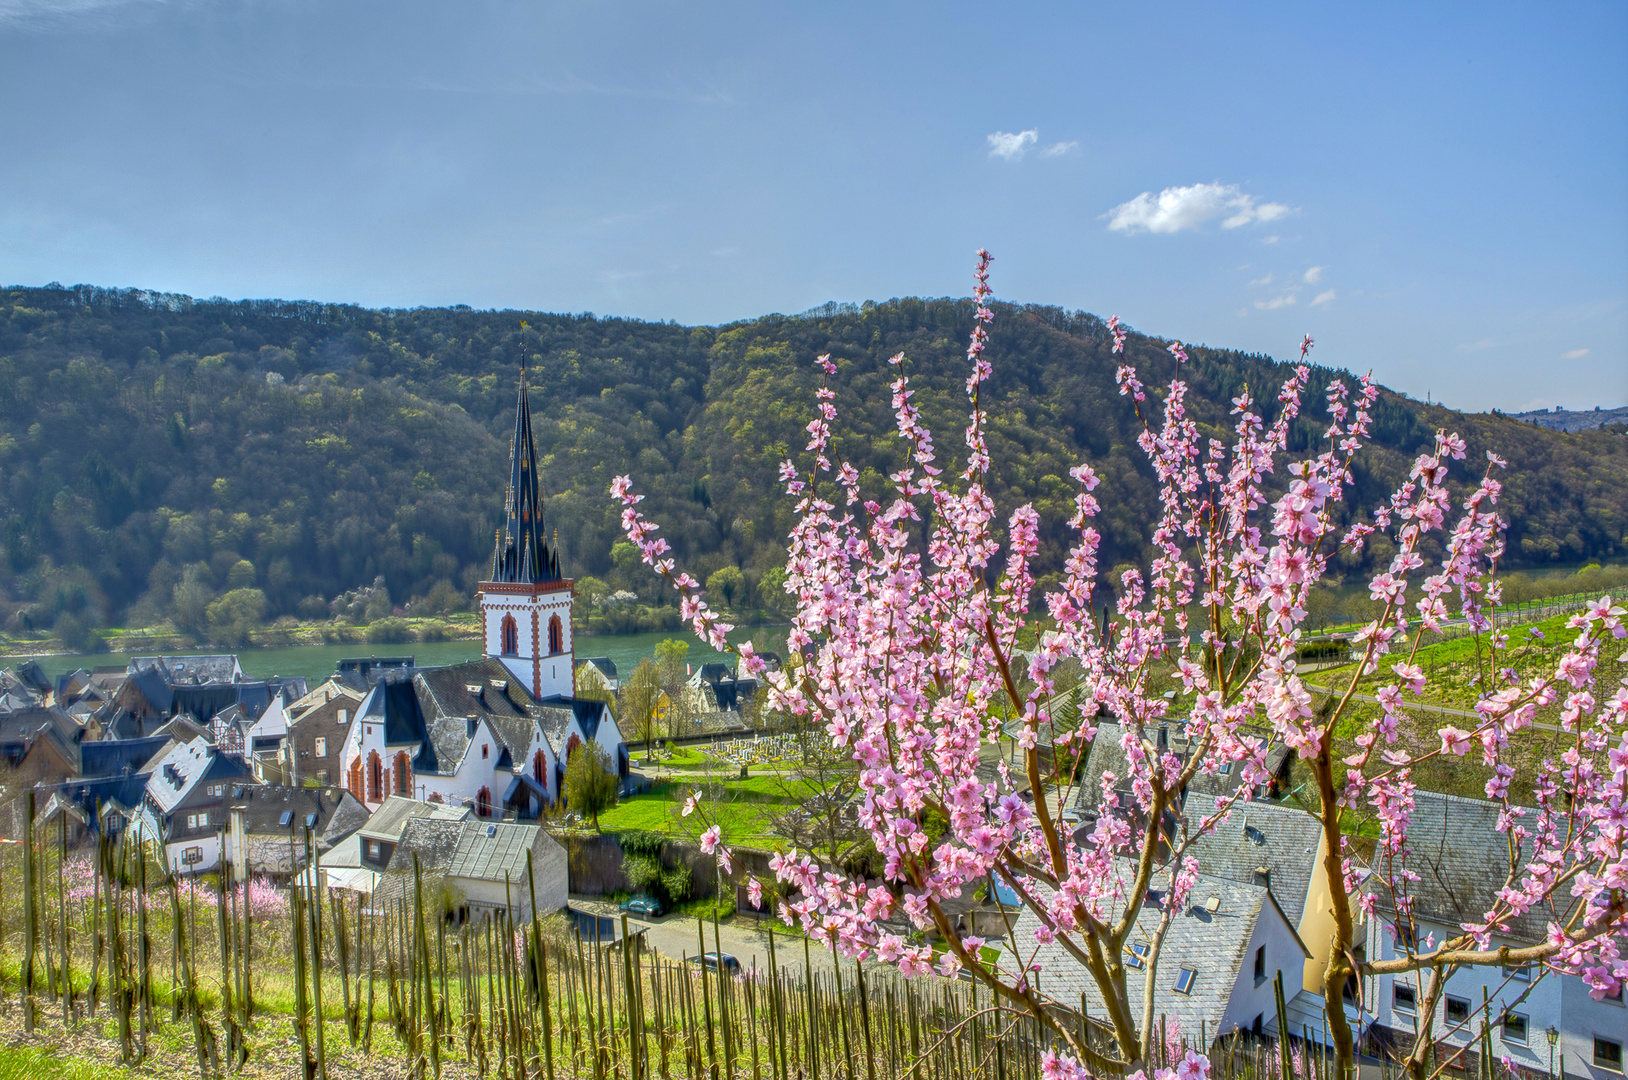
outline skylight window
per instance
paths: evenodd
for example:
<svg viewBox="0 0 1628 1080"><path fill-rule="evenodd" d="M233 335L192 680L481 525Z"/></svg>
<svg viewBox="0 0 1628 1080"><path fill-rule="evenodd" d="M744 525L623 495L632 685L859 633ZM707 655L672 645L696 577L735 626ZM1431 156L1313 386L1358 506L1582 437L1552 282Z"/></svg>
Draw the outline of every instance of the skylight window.
<svg viewBox="0 0 1628 1080"><path fill-rule="evenodd" d="M1184 994L1191 994L1196 980L1197 970L1192 968L1182 967L1179 972L1174 988L1176 992Z"/></svg>
<svg viewBox="0 0 1628 1080"><path fill-rule="evenodd" d="M284 811L279 818L279 826L282 828L288 828L292 821L293 815L293 811Z"/></svg>
<svg viewBox="0 0 1628 1080"><path fill-rule="evenodd" d="M1132 970L1143 970L1146 966L1146 959L1150 952L1150 946L1145 943L1134 943L1129 946L1126 966Z"/></svg>

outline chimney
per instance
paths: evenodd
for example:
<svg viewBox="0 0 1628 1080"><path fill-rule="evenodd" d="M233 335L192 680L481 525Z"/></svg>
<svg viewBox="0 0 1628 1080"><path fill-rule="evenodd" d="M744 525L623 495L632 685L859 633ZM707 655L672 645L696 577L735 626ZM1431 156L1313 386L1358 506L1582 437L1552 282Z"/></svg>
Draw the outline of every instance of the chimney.
<svg viewBox="0 0 1628 1080"><path fill-rule="evenodd" d="M1266 866L1259 866L1254 869L1252 876L1252 883L1259 886L1270 888L1270 868Z"/></svg>

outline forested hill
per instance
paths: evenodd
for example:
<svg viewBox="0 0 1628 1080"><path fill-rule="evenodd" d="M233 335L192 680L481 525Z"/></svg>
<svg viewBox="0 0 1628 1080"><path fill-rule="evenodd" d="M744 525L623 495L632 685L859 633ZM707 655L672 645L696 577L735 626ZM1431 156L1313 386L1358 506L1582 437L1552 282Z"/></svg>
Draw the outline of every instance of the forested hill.
<svg viewBox="0 0 1628 1080"><path fill-rule="evenodd" d="M803 446L820 352L837 358L840 449L878 493L901 459L889 409L887 357L902 350L943 455L959 452L970 301L905 299L711 327L464 308L381 311L310 303L205 301L125 290L47 287L0 290L0 622L151 623L167 616L183 578L206 590L261 589L270 602L266 616L321 613L335 595L384 577L395 603L428 597L420 606L453 605L489 567L520 364L529 363L550 526L557 528L568 574L660 596L649 576L615 556L617 511L605 494L613 474L630 472L684 563L704 576L729 564L744 571L730 602L744 609L777 602L761 578L781 563L789 515L774 474L782 456ZM986 393L1001 509L1034 500L1045 522L1041 571L1056 572L1068 537L1069 466L1085 458L1103 475L1105 566L1141 559L1156 501L1129 403L1117 394L1105 327L1097 317L1050 308L1000 306L993 329L994 380ZM1377 444L1362 461L1353 507L1372 507L1405 475L1410 456L1442 425L1467 435L1474 469L1492 448L1507 458L1512 563L1621 557L1628 546L1628 441L1621 428L1564 434L1494 416L1459 414L1385 393L1377 413ZM1224 425L1229 399L1246 384L1269 401L1283 371L1263 357L1195 347L1188 376L1198 419ZM1169 377L1161 341L1132 334L1128 349L1151 386ZM1294 429L1299 450L1316 440L1323 386L1340 372L1317 370L1313 415Z"/></svg>

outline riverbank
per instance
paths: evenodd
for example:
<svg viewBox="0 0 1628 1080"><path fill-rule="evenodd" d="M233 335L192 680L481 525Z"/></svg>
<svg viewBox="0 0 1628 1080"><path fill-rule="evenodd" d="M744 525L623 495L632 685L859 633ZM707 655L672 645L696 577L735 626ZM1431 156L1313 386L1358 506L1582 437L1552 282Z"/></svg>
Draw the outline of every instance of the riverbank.
<svg viewBox="0 0 1628 1080"><path fill-rule="evenodd" d="M472 660L482 655L481 642L473 634L463 639L396 643L328 642L255 645L237 648L199 648L177 638L174 648L140 647L93 653L41 653L30 656L0 657L0 667L13 666L25 659L34 659L50 678L80 668L125 667L133 656L235 652L249 677L304 676L312 686L332 673L341 658L375 656L412 656L419 666L439 666ZM676 638L689 644L688 658L692 665L726 659L687 630L668 633L615 634L577 634L574 644L577 658L608 656L625 676L663 640Z"/></svg>

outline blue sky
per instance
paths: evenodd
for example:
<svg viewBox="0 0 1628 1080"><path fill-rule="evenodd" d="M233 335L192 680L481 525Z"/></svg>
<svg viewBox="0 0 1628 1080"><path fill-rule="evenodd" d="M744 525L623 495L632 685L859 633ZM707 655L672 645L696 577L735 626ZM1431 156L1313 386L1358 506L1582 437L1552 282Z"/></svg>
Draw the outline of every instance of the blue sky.
<svg viewBox="0 0 1628 1080"><path fill-rule="evenodd" d="M1396 5L585 4L320 0L0 0L0 282L132 285L204 296L309 298L384 306L457 303L718 322L841 300L969 294L973 250L991 249L997 297L1113 314L1148 333L1287 356L1308 331L1323 362L1373 371L1392 387L1467 409L1628 405L1628 4Z"/></svg>

